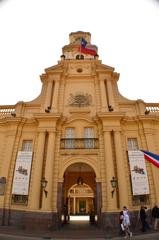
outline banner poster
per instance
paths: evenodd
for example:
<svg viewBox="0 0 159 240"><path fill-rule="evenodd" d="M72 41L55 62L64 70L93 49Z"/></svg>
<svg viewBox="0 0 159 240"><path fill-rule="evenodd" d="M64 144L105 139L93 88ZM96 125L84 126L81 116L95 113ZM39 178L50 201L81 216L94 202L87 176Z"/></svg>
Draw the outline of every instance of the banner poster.
<svg viewBox="0 0 159 240"><path fill-rule="evenodd" d="M130 167L131 179L132 183L132 187L133 195L144 195L149 194L149 187L147 173L146 168L144 155L142 151L136 150L138 151L128 151L128 155Z"/></svg>
<svg viewBox="0 0 159 240"><path fill-rule="evenodd" d="M26 151L19 151L17 156L15 168L14 175L12 190L12 194L23 195L28 195L29 187L30 175L31 171L32 157L32 152Z"/></svg>

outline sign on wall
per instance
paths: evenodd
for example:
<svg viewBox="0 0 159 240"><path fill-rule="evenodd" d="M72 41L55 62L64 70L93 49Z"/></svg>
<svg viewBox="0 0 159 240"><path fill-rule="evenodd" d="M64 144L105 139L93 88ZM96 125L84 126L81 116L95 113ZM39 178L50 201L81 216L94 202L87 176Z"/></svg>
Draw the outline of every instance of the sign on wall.
<svg viewBox="0 0 159 240"><path fill-rule="evenodd" d="M128 155L130 167L131 176L132 186L133 195L142 195L149 194L149 187L147 174L145 162L144 153L139 150L135 151L128 151Z"/></svg>
<svg viewBox="0 0 159 240"><path fill-rule="evenodd" d="M17 156L15 169L14 174L13 184L12 189L12 194L23 195L28 195L29 187L30 175L31 171L32 157L32 152L26 151L19 151Z"/></svg>

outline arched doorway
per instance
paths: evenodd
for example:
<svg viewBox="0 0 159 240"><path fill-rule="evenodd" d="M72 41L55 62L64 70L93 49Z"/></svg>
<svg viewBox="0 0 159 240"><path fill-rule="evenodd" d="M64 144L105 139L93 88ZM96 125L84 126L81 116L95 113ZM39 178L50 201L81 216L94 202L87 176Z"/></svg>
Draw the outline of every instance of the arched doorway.
<svg viewBox="0 0 159 240"><path fill-rule="evenodd" d="M66 168L64 175L63 190L63 196L64 218L64 222L66 223L70 220L80 219L84 219L92 222L94 221L95 223L96 207L96 176L94 171L92 167L85 163L81 162L77 163L75 163Z"/></svg>
<svg viewBox="0 0 159 240"><path fill-rule="evenodd" d="M92 212L94 212L94 192L89 185L88 185L84 183L77 183L71 187L68 191L67 197L68 201L68 206L69 214L72 215L88 215Z"/></svg>

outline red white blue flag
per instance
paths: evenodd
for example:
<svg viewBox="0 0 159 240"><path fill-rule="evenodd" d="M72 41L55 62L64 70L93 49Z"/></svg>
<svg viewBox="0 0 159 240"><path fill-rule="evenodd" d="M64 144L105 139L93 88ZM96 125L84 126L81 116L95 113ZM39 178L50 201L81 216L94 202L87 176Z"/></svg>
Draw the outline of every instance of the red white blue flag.
<svg viewBox="0 0 159 240"><path fill-rule="evenodd" d="M95 56L97 53L97 52L94 46L92 45L88 45L87 41L83 38L81 38L81 44L80 49L79 49L81 53L88 54Z"/></svg>
<svg viewBox="0 0 159 240"><path fill-rule="evenodd" d="M154 165L159 168L159 155L157 155L148 151L142 150L141 150L144 154L145 159Z"/></svg>

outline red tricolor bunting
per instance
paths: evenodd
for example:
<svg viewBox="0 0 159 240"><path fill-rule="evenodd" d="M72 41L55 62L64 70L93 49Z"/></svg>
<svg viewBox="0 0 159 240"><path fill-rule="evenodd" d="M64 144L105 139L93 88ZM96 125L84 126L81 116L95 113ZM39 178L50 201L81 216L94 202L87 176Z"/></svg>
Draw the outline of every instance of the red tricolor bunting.
<svg viewBox="0 0 159 240"><path fill-rule="evenodd" d="M157 155L148 151L142 150L141 150L144 154L145 159L154 165L159 168L159 155Z"/></svg>
<svg viewBox="0 0 159 240"><path fill-rule="evenodd" d="M90 45L90 47L87 42L84 38L81 38L81 44L79 50L81 53L88 54L95 56L97 53L97 52L94 47Z"/></svg>

